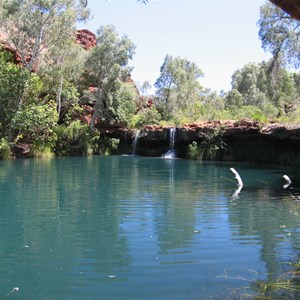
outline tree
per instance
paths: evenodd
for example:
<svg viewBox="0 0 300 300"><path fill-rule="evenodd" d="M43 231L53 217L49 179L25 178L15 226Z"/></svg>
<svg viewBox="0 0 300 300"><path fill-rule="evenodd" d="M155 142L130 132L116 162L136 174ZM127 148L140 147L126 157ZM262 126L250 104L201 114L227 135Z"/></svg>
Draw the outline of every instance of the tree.
<svg viewBox="0 0 300 300"><path fill-rule="evenodd" d="M38 105L34 103L27 105L21 105L20 108L14 116L12 120L12 125L14 129L16 138L16 142L24 140L25 141L37 145L41 145L53 147L56 140L56 135L54 129L57 125L57 113L55 107L55 103L52 103L44 105Z"/></svg>
<svg viewBox="0 0 300 300"><path fill-rule="evenodd" d="M88 16L82 5L77 5L77 0L3 0L2 6L0 11L1 15L1 29L7 37L8 41L16 50L21 55L22 63L30 72L43 60L44 53L50 52L54 49L65 47L66 40L74 39L75 26L77 21Z"/></svg>
<svg viewBox="0 0 300 300"><path fill-rule="evenodd" d="M157 97L158 105L166 118L173 118L179 111L188 113L188 109L200 100L200 93L202 89L198 79L203 76L203 73L199 67L194 63L182 58L166 55L164 62L160 69L160 75L154 85L157 89L156 95Z"/></svg>
<svg viewBox="0 0 300 300"><path fill-rule="evenodd" d="M121 83L120 88L114 93L113 98L113 107L116 114L116 116L117 120L127 125L131 120L133 116L136 112L137 111L138 93L134 85L135 84L131 82L127 82L125 83Z"/></svg>
<svg viewBox="0 0 300 300"><path fill-rule="evenodd" d="M16 65L11 61L11 57L9 53L4 52L0 51L0 132L2 136L8 136L10 139L11 127L11 121L14 115L17 111L19 106L19 100L23 94L25 88L28 75L26 71L21 67Z"/></svg>
<svg viewBox="0 0 300 300"><path fill-rule="evenodd" d="M88 3L88 0L79 0L80 2L81 3L86 7ZM148 0L136 0L144 4L148 3Z"/></svg>
<svg viewBox="0 0 300 300"><path fill-rule="evenodd" d="M289 14L294 18L300 20L300 9L299 11L300 5L300 1L298 0L293 1L277 0L269 0L273 3Z"/></svg>
<svg viewBox="0 0 300 300"><path fill-rule="evenodd" d="M228 99L230 104L231 103L239 106L243 105L247 105L256 106L262 108L266 102L269 98L268 93L268 85L266 72L265 63L258 64L256 63L250 63L245 65L242 69L235 71L232 77L232 88L233 92L229 93ZM241 100L240 94L243 98L243 102Z"/></svg>
<svg viewBox="0 0 300 300"><path fill-rule="evenodd" d="M236 89L231 89L226 96L225 101L225 106L226 108L230 108L234 107L238 108L242 107L245 103L243 102L245 101L243 95Z"/></svg>
<svg viewBox="0 0 300 300"><path fill-rule="evenodd" d="M270 66L273 62L271 59L269 62L255 63L249 63L240 69L234 72L232 79L232 90L226 95L226 108L240 108L243 106L254 106L259 108L266 113L271 110L271 106L275 107L280 110L283 110L284 106L294 104L299 98L298 81L299 77L296 73L290 72L283 68L282 66L277 69L277 75L276 84L274 85L272 72L270 74Z"/></svg>
<svg viewBox="0 0 300 300"><path fill-rule="evenodd" d="M78 103L78 99L79 94L75 85L80 81L85 60L88 52L82 48L81 45L75 44L73 41L67 40L64 46L65 47L53 49L50 56L46 54L43 65L42 64L39 72L48 88L48 95L51 95L52 99L56 98L58 116L60 121L64 116L68 109Z"/></svg>
<svg viewBox="0 0 300 300"><path fill-rule="evenodd" d="M292 18L286 13L282 10L276 6L270 3L266 3L261 7L260 12L260 18L258 22L259 28L259 36L262 42L262 46L265 50L270 51L273 56L274 60L272 67L273 67L275 62L279 59L281 59L282 63L290 65L298 69L300 65L300 58L299 54L300 50L300 21L296 20Z"/></svg>
<svg viewBox="0 0 300 300"><path fill-rule="evenodd" d="M135 46L127 36L119 37L114 26L113 25L100 27L97 32L97 45L92 49L86 62L86 75L89 85L97 87L96 102L95 108L91 122L91 127L93 127L96 117L98 117L104 121L117 120L117 113L114 101L114 94L119 90L122 81L126 81L129 77L131 70L128 66L128 63L134 54Z"/></svg>

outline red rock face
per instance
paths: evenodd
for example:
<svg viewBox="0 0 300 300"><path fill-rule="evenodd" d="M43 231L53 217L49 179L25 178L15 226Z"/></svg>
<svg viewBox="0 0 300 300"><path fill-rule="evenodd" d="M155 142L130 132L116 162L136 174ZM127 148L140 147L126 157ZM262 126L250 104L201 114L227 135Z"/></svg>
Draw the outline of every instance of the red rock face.
<svg viewBox="0 0 300 300"><path fill-rule="evenodd" d="M273 3L282 9L294 18L300 20L300 0L269 0Z"/></svg>
<svg viewBox="0 0 300 300"><path fill-rule="evenodd" d="M77 30L76 33L76 43L80 44L86 50L88 50L96 46L96 35L90 31L86 29L81 29L83 30Z"/></svg>
<svg viewBox="0 0 300 300"><path fill-rule="evenodd" d="M96 45L96 35L90 31L86 29L81 29L83 30L78 30L76 31L76 35L75 42L78 44L82 45L82 46L85 50L89 50L90 49ZM9 52L12 53L14 60L15 64L22 64L22 60L20 55L13 46L8 43L7 38L4 34L0 32L0 45L4 50ZM27 57L29 58L25 57L28 62L30 60L30 56ZM36 68L34 68L35 72Z"/></svg>

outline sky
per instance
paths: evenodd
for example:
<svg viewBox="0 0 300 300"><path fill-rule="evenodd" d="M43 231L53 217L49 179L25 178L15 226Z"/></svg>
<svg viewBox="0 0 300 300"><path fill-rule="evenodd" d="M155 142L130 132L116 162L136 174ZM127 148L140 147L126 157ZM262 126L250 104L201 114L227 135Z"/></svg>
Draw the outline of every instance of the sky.
<svg viewBox="0 0 300 300"><path fill-rule="evenodd" d="M131 78L139 85L146 81L153 85L160 74L160 69L166 55L178 56L195 63L204 73L204 77L200 79L200 84L205 88L218 91L228 91L231 87L231 77L234 72L250 62L260 62L264 60L268 60L271 56L262 49L258 34L259 7L267 1L261 0L195 0L191 1L177 0L151 0L145 5L135 0L88 0L88 6L91 11L92 19L85 23L79 24L78 29L86 28L95 33L100 26L113 24L120 36L125 35L136 45L135 55L129 65L134 67Z"/></svg>

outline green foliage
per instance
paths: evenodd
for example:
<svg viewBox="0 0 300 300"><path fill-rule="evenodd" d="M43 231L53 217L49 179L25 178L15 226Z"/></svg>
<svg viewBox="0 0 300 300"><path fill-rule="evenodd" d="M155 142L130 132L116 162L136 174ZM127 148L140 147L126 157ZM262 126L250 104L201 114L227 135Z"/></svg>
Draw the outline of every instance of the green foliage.
<svg viewBox="0 0 300 300"><path fill-rule="evenodd" d="M199 160L205 159L212 160L217 160L222 150L226 150L226 146L222 139L223 131L224 130L217 128L215 128L211 130L204 133L203 140L202 142L198 143L194 141L188 146L187 157L188 159Z"/></svg>
<svg viewBox="0 0 300 300"><path fill-rule="evenodd" d="M231 114L234 115L236 120L239 120L247 118L257 121L266 122L268 121L268 117L263 113L261 109L255 106L243 106L240 108L236 108L234 107L230 109Z"/></svg>
<svg viewBox="0 0 300 300"><path fill-rule="evenodd" d="M266 50L271 52L275 60L282 58L283 62L291 65L297 68L300 66L299 54L300 38L300 30L299 21L293 18L278 7L269 2L261 6L260 15L260 19L258 23L259 27L259 36L262 43L262 47Z"/></svg>
<svg viewBox="0 0 300 300"><path fill-rule="evenodd" d="M225 102L226 100L226 108L230 108L234 107L239 108L244 105L244 101L245 101L243 96L237 89L233 88L234 89L230 90L226 97Z"/></svg>
<svg viewBox="0 0 300 300"><path fill-rule="evenodd" d="M28 105L22 105L16 113L13 118L12 123L13 133L14 131L15 142L22 141L28 142L32 144L50 146L48 147L53 147L55 143L56 139L55 127L57 126L57 115L56 108L54 103L50 103L45 105L38 105L33 103Z"/></svg>
<svg viewBox="0 0 300 300"><path fill-rule="evenodd" d="M53 101L56 102L56 107L58 114L60 124L64 118L65 121L67 115L74 115L74 107L78 107L79 99L79 94L77 88L74 83L67 80L62 80L61 85L60 84L60 79L55 77L51 76L51 74L45 74L43 77L43 88L41 92L43 102L46 103Z"/></svg>
<svg viewBox="0 0 300 300"><path fill-rule="evenodd" d="M254 106L260 109L267 117L274 119L279 113L284 111L284 106L288 104L293 104L298 102L300 97L298 86L298 81L299 75L289 72L279 65L275 71L269 72L273 62L271 61L267 63L263 62L258 64L252 63L247 64L242 68L234 73L232 77L232 90L226 95L225 102L225 107L232 111L236 111L244 106ZM234 118L238 118L237 114Z"/></svg>
<svg viewBox="0 0 300 300"><path fill-rule="evenodd" d="M187 154L187 158L191 160L201 160L203 156L203 151L201 151L199 147L197 142L195 141L193 141L193 142L189 144Z"/></svg>
<svg viewBox="0 0 300 300"><path fill-rule="evenodd" d="M205 92L202 94L201 105L197 103L198 107L198 114L196 109L194 113L193 112L193 116L197 118L196 119L192 121L205 120L215 120L228 119L229 117L226 113L225 108L225 104L224 97L220 94L219 94L215 91L208 90L203 91ZM200 117L199 115L200 112Z"/></svg>
<svg viewBox="0 0 300 300"><path fill-rule="evenodd" d="M0 158L6 160L11 159L12 157L12 155L9 142L7 139L3 138L1 138L0 141Z"/></svg>
<svg viewBox="0 0 300 300"><path fill-rule="evenodd" d="M300 66L299 53L300 28L299 23L271 4L266 4L261 7L260 29L259 33L264 49L273 53L273 58L270 62L248 63L232 75L232 90L225 94L203 89L198 81L204 74L197 65L185 59L166 55L160 70L160 75L155 84L157 90L156 97L149 96L150 85L146 82L141 89L142 97L130 79L131 68L127 65L134 55L135 46L127 36L119 36L114 26L101 26L97 33L97 46L87 52L73 42L76 22L87 16L82 0L0 0L0 17L1 27L21 55L23 67L16 66L10 54L0 51L0 135L0 157L10 157L10 142L25 142L32 144L31 155L37 157L51 155L51 150L56 144L56 153L60 155L79 155L117 153L119 141L100 137L99 131L93 131L79 121L83 111L78 102L95 105L91 122L92 128L97 117L100 122L117 122L132 128L137 128L151 124L170 124L178 126L188 123L206 120L239 119L249 118L260 122L277 121L289 123L300 123L299 101L300 97L299 73L286 71L283 66L290 65L296 68ZM219 131L204 135L202 144L192 143L189 147L189 158L216 158L224 146Z"/></svg>
<svg viewBox="0 0 300 300"><path fill-rule="evenodd" d="M54 153L51 147L38 143L37 144L36 142L31 145L29 156L35 158L52 158L54 155Z"/></svg>
<svg viewBox="0 0 300 300"><path fill-rule="evenodd" d="M118 153L118 149L120 141L119 139L112 138L106 137L102 137L98 144L98 149L97 154L106 155L110 155Z"/></svg>
<svg viewBox="0 0 300 300"><path fill-rule="evenodd" d="M95 154L99 154L106 155L115 153L117 151L120 140L106 137L100 137L100 133L96 130L91 130L88 125L82 123L78 120L72 122L67 126L61 125L56 128L56 132L58 137L55 149L56 154L60 156L83 156Z"/></svg>
<svg viewBox="0 0 300 300"><path fill-rule="evenodd" d="M188 117L193 115L189 108L193 108L196 103L200 101L200 93L202 89L198 79L204 75L200 68L194 63L182 58L166 55L164 62L160 69L160 75L155 83L157 100L156 106L165 120L170 120L178 117L183 111Z"/></svg>
<svg viewBox="0 0 300 300"><path fill-rule="evenodd" d="M37 74L35 73L29 73L31 74L27 76L26 81L25 89L24 89L22 97L22 103L27 105L28 104L33 104L31 103L40 104L42 100L42 102L45 102L45 99L48 92L48 88L45 84L44 80Z"/></svg>
<svg viewBox="0 0 300 300"><path fill-rule="evenodd" d="M93 127L95 118L97 117L106 122L117 119L118 113L115 106L119 106L115 102L117 98L113 95L118 92L121 86L121 81L125 81L128 77L131 70L127 65L134 53L135 45L125 36L119 38L114 26L101 26L97 32L97 45L90 52L85 65L86 72L85 77L88 85L97 87L96 102L95 112L92 119L91 126Z"/></svg>
<svg viewBox="0 0 300 300"><path fill-rule="evenodd" d="M299 124L300 122L300 107L298 108L297 108L293 111L286 115L284 115L278 118L278 122L290 124Z"/></svg>
<svg viewBox="0 0 300 300"><path fill-rule="evenodd" d="M159 113L155 107L150 107L152 108L148 108L140 110L137 114L132 117L128 125L129 125L130 128L141 128L142 126L151 124L152 125L157 125L160 123L161 117L160 113Z"/></svg>
<svg viewBox="0 0 300 300"><path fill-rule="evenodd" d="M61 49L65 47L67 41L73 36L76 23L84 16L84 9L83 5L78 5L77 0L28 0L18 1L6 1L1 14L2 20L2 27L12 44L21 56L23 66L32 71L36 66L37 62L41 62L45 55L43 50L47 49L48 54L55 49Z"/></svg>
<svg viewBox="0 0 300 300"><path fill-rule="evenodd" d="M10 135L11 125L11 121L14 115L18 109L27 82L28 74L24 69L18 66L11 62L11 56L7 53L0 51L0 119L1 125L0 132L5 136Z"/></svg>
<svg viewBox="0 0 300 300"><path fill-rule="evenodd" d="M72 122L75 120L79 119L82 116L83 112L83 107L78 104L71 104L71 105L67 107L64 110L64 114L62 115L61 113L61 116L59 124L63 124L67 126Z"/></svg>
<svg viewBox="0 0 300 300"><path fill-rule="evenodd" d="M227 106L236 106L240 107L243 105L250 105L254 106L261 107L269 100L268 93L268 85L265 65L264 63L260 64L253 63L249 63L244 66L241 70L237 70L232 76L232 90L228 96Z"/></svg>
<svg viewBox="0 0 300 300"><path fill-rule="evenodd" d="M39 73L43 75L43 80L47 89L45 100L55 100L57 104L57 109L59 116L59 122L61 122L67 112L68 112L69 108L79 103L79 90L82 88L80 84L81 82L81 76L83 72L85 60L88 52L82 48L81 45L76 44L72 41L67 41L63 48L56 48L45 58L44 62L41 66Z"/></svg>
<svg viewBox="0 0 300 300"><path fill-rule="evenodd" d="M132 83L122 83L119 89L115 92L114 97L113 105L114 109L116 115L115 116L117 120L127 125L129 123L133 116L136 112L137 108L136 104L138 100L138 94L136 89L133 85Z"/></svg>
<svg viewBox="0 0 300 300"><path fill-rule="evenodd" d="M92 142L97 142L97 138L93 137L88 125L82 123L78 120L72 122L67 126L61 125L56 128L57 140L55 150L56 154L60 156L64 156L68 155L75 156L83 156L87 155L92 154L93 149L92 148Z"/></svg>

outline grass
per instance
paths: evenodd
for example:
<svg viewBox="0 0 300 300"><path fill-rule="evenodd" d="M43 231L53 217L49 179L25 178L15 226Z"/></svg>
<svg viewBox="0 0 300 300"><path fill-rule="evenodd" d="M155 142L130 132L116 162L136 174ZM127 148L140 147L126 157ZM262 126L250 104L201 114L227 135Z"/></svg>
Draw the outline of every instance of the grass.
<svg viewBox="0 0 300 300"><path fill-rule="evenodd" d="M33 144L30 150L30 156L34 158L50 158L54 157L54 154L50 147L48 147L46 146Z"/></svg>
<svg viewBox="0 0 300 300"><path fill-rule="evenodd" d="M0 158L4 160L8 160L12 158L12 155L9 142L4 138L1 138L0 141Z"/></svg>

